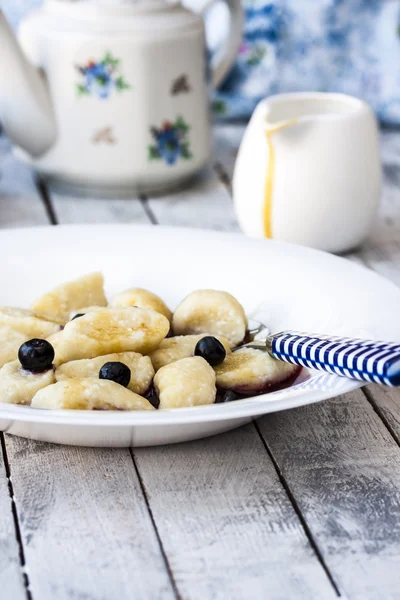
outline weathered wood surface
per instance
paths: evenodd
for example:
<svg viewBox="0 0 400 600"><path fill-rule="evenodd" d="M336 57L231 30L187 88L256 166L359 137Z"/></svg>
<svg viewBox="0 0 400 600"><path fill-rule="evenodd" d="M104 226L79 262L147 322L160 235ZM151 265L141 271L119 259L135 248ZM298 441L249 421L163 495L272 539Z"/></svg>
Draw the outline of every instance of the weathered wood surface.
<svg viewBox="0 0 400 600"><path fill-rule="evenodd" d="M21 566L20 550L17 538L16 530L16 526L13 520L12 505L12 488L8 479L6 470L6 466L0 448L0 591L0 596L5 599L25 600L26 594Z"/></svg>
<svg viewBox="0 0 400 600"><path fill-rule="evenodd" d="M376 385L372 385L365 388L365 392L375 409L384 421L387 427L400 447L400 390L398 389L388 388Z"/></svg>
<svg viewBox="0 0 400 600"><path fill-rule="evenodd" d="M384 174L384 181L382 193L382 200L378 219L369 239L359 253L364 262L371 268L400 285L400 132L383 131L381 135L381 150Z"/></svg>
<svg viewBox="0 0 400 600"><path fill-rule="evenodd" d="M133 598L142 599L167 599L175 597L160 548L129 450L76 448L58 446L7 436L7 452L10 462L14 490L20 523L31 592L34 599L65 600L69 599L101 600Z"/></svg>
<svg viewBox="0 0 400 600"><path fill-rule="evenodd" d="M232 202L226 187L220 180L215 169L210 168L206 170L196 179L194 187L165 196L148 199L148 204L155 221L162 224L232 231L239 230L234 214Z"/></svg>
<svg viewBox="0 0 400 600"><path fill-rule="evenodd" d="M52 205L54 209L54 213L57 223L61 224L92 223L148 223L149 220L141 202L137 198L110 200L103 198L98 199L92 198L68 196L57 193L51 193Z"/></svg>
<svg viewBox="0 0 400 600"><path fill-rule="evenodd" d="M31 169L22 163L15 160L10 151L10 146L0 134L0 228L8 228L29 226L36 225L44 225L48 223L46 211L36 188L33 175Z"/></svg>
<svg viewBox="0 0 400 600"><path fill-rule="evenodd" d="M10 153L10 146L6 139L0 135L0 228L7 228L48 223L46 213L36 189L31 171L23 165L17 163ZM18 538L18 524L14 519L15 510L12 483L8 476L8 467L7 458L4 454L4 435L0 433L1 442L0 451L0 598L20 600L27 598L24 577L22 551Z"/></svg>
<svg viewBox="0 0 400 600"><path fill-rule="evenodd" d="M362 393L358 391L320 404L266 416L258 421L258 425L283 477L296 500L300 510L341 592L345 597L359 600L398 599L400 586L400 454L398 445Z"/></svg>
<svg viewBox="0 0 400 600"><path fill-rule="evenodd" d="M127 451L62 448L5 436L22 541L18 544L5 471L0 470L0 590L11 589L12 598L26 597L19 551L24 550L32 600L142 598L236 598L303 599L336 597L335 586L346 599L399 598L400 522L400 393L369 385L366 395L360 391L325 403L263 417L258 424L265 446L253 425L212 439L164 448L135 449L132 453L137 469ZM97 222L148 222L229 230L237 229L230 194L230 181L243 127L224 125L215 128L215 152L212 167L205 171L192 188L166 197L108 201L50 194L47 210L28 168L17 165L0 141L0 227L42 224L52 219L56 223ZM382 212L369 241L351 256L399 283L400 235L400 133L382 132L382 150L385 172Z"/></svg>
<svg viewBox="0 0 400 600"><path fill-rule="evenodd" d="M296 513L283 488L272 463L252 424L217 437L174 446L133 450L149 501L178 589L183 597L192 599L259 598L287 599L336 598L336 593L308 540Z"/></svg>

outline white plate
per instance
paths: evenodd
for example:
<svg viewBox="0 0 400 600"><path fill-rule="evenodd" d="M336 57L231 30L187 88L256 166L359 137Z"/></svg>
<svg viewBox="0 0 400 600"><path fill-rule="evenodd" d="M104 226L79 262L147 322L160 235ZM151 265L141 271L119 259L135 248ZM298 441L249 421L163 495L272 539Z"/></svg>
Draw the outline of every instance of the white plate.
<svg viewBox="0 0 400 600"><path fill-rule="evenodd" d="M387 340L400 340L400 322L398 318L400 290L391 283L362 267L332 255L284 243L251 240L240 235L196 230L145 226L119 225L113 226L85 225L12 230L0 232L0 255L4 257L0 265L0 303L26 307L37 296L55 285L93 270L102 270L106 279L106 290L110 295L131 286L140 286L156 292L173 308L190 291L199 288L215 288L229 291L242 302L248 314L254 313L274 331L291 328L304 331L361 336ZM269 394L229 403L183 409L126 412L50 411L0 404L0 429L20 436L57 443L93 446L140 446L186 441L226 431L248 422L255 416L312 403L356 389L359 383L334 376L313 372L306 382L304 375L290 388Z"/></svg>

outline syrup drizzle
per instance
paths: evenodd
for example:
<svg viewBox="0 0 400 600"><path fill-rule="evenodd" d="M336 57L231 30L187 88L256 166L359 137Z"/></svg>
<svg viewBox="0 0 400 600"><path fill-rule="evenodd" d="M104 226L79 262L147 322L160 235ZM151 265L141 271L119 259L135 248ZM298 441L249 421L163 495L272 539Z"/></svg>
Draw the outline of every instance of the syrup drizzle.
<svg viewBox="0 0 400 600"><path fill-rule="evenodd" d="M270 239L273 237L272 230L272 218L273 196L275 173L275 165L276 159L274 146L272 142L272 136L279 131L296 123L298 119L290 119L273 126L265 124L265 131L268 148L268 163L265 183L264 200L263 212L264 234L266 238Z"/></svg>

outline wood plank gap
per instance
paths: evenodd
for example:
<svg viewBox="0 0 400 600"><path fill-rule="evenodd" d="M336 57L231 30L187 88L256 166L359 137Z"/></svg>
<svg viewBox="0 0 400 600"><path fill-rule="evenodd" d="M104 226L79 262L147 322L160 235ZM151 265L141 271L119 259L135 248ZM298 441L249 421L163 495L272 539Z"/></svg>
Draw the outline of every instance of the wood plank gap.
<svg viewBox="0 0 400 600"><path fill-rule="evenodd" d="M52 225L58 225L58 221L54 207L51 198L51 196L48 190L47 186L45 182L41 177L37 176L35 179L35 184L46 211L49 220Z"/></svg>
<svg viewBox="0 0 400 600"><path fill-rule="evenodd" d="M10 498L16 538L19 550L19 558L23 582L27 600L33 600L33 598L30 589L30 583L27 568L24 549L19 521L18 513L16 505L11 475L11 469L7 453L4 435L4 433L0 431L0 441L5 469L7 481L8 490Z"/></svg>
<svg viewBox="0 0 400 600"><path fill-rule="evenodd" d="M222 184L225 186L232 200L232 183L230 178L228 174L221 163L217 162L213 164L213 168Z"/></svg>
<svg viewBox="0 0 400 600"><path fill-rule="evenodd" d="M395 431L380 408L376 402L372 393L368 388L362 388L361 390L364 395L369 403L388 431L395 442L400 448L400 440Z"/></svg>
<svg viewBox="0 0 400 600"><path fill-rule="evenodd" d="M146 214L150 221L153 225L157 225L159 224L157 219L149 204L149 202L147 196L141 194L138 198Z"/></svg>
<svg viewBox="0 0 400 600"><path fill-rule="evenodd" d="M130 453L135 471L138 479L143 496L154 531L156 536L162 557L171 583L172 589L177 600L182 600L182 596L181 596L176 583L162 540L158 530L152 510L149 502L148 497L146 490L145 485L135 459L133 448L129 448Z"/></svg>
<svg viewBox="0 0 400 600"><path fill-rule="evenodd" d="M291 504L300 522L306 536L319 562L338 597L342 597L338 586L335 581L333 576L324 560L322 554L302 512L293 493L282 472L266 440L262 434L256 420L253 420L253 424L270 459L274 467L280 482L285 491L289 501Z"/></svg>

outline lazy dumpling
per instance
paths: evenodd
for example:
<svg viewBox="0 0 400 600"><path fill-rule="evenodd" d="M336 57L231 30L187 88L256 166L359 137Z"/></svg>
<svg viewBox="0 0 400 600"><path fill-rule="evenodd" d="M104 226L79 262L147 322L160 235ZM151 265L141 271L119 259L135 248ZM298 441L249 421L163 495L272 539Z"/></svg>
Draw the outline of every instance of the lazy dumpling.
<svg viewBox="0 0 400 600"><path fill-rule="evenodd" d="M72 310L69 316L69 320L72 320L77 317L87 313L87 312L91 312L101 310L105 307L103 306L91 306L87 307L82 307L78 309Z"/></svg>
<svg viewBox="0 0 400 600"><path fill-rule="evenodd" d="M231 347L239 345L245 337L247 326L247 319L243 308L239 302L228 292L207 289L194 291L185 298L177 308L173 315L172 326L174 335L182 335L206 333L217 337L221 336L227 339Z"/></svg>
<svg viewBox="0 0 400 600"><path fill-rule="evenodd" d="M134 306L151 309L162 314L171 322L172 317L172 313L160 297L153 293L145 289L139 288L133 288L118 294L111 299L110 306L117 307L130 307Z"/></svg>
<svg viewBox="0 0 400 600"><path fill-rule="evenodd" d="M271 391L287 386L295 380L301 370L299 366L279 361L272 357L265 351L244 346L227 356L223 363L215 367L217 385L219 388L232 390L239 393L248 395Z"/></svg>
<svg viewBox="0 0 400 600"><path fill-rule="evenodd" d="M160 402L159 408L174 408L195 406L211 404L215 402L216 395L215 374L211 366L202 357L191 357L182 359L162 367L156 374L154 380L154 386Z"/></svg>
<svg viewBox="0 0 400 600"><path fill-rule="evenodd" d="M194 356L195 349L197 342L203 338L209 336L205 332L204 334L194 335L177 336L164 339L156 350L150 353L151 360L156 371L166 365L181 359ZM227 353L231 352L228 341L224 338L220 336L218 339L223 345Z"/></svg>
<svg viewBox="0 0 400 600"><path fill-rule="evenodd" d="M33 407L47 409L93 410L153 410L153 407L148 400L113 381L88 378L83 378L79 379L69 379L55 383L39 391L34 397L31 404Z"/></svg>
<svg viewBox="0 0 400 600"><path fill-rule="evenodd" d="M0 401L3 403L26 405L30 405L33 398L38 391L54 383L55 379L53 368L48 369L43 372L37 373L23 369L18 359L14 361L6 364L0 369Z"/></svg>
<svg viewBox="0 0 400 600"><path fill-rule="evenodd" d="M12 328L5 326L0 326L0 368L7 363L16 360L18 355L18 351L21 345L27 340L27 336L24 334L14 330Z"/></svg>
<svg viewBox="0 0 400 600"><path fill-rule="evenodd" d="M150 358L134 352L125 352L121 353L115 353L101 356L91 359L84 359L72 361L64 364L57 368L55 375L57 381L68 379L85 378L92 377L98 379L100 370L106 363L115 362L122 363L128 367L131 373L130 381L127 387L133 392L140 395L145 394L151 386L154 375L154 370Z"/></svg>
<svg viewBox="0 0 400 600"><path fill-rule="evenodd" d="M107 301L104 293L103 284L104 282L102 274L95 272L58 286L51 291L45 294L39 298L33 303L32 308L35 313L42 315L62 325L67 324L71 312L82 307L95 306L107 306Z"/></svg>
<svg viewBox="0 0 400 600"><path fill-rule="evenodd" d="M133 308L106 308L102 310L87 313L83 316L68 322L62 332L52 336L51 342L55 349L55 365L59 365L71 361L86 358L93 358L101 355L124 352L137 352L141 354L147 354L156 348L169 332L169 321L162 315L152 310L132 307Z"/></svg>
<svg viewBox="0 0 400 600"><path fill-rule="evenodd" d="M32 311L24 309L12 307L6 307L0 307L0 326L5 326L19 332L25 336L25 341L32 338L46 338L56 332L60 331L60 325L54 322L49 321L37 315Z"/></svg>

